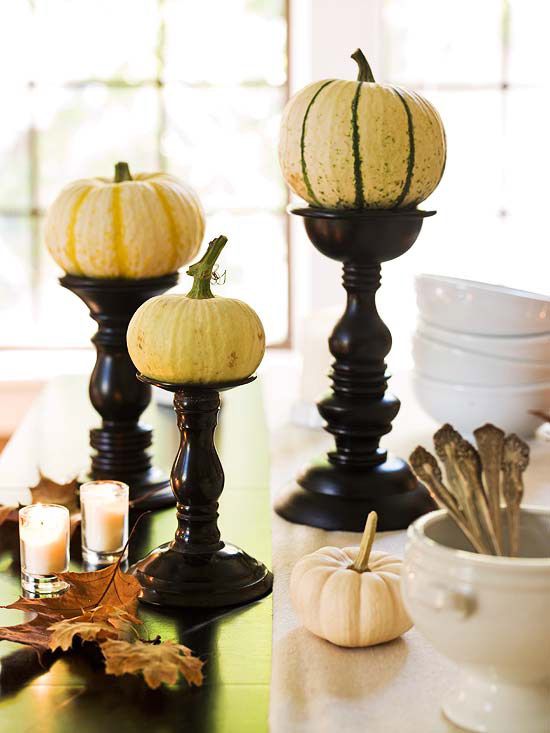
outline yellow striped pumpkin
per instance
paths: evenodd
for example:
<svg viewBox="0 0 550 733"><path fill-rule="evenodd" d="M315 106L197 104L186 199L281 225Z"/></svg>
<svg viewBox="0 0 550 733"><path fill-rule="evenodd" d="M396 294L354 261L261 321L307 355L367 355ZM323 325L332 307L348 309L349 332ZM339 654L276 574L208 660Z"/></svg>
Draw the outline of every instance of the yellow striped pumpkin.
<svg viewBox="0 0 550 733"><path fill-rule="evenodd" d="M127 334L128 351L135 366L143 374L158 381L176 384L204 384L237 381L252 375L262 360L265 349L265 333L259 317L250 306L239 300L215 296L211 293L210 282L215 263L227 240L223 235L211 242L203 258L189 268L188 272L195 280L189 294L167 294L151 298L136 311L130 322Z"/></svg>
<svg viewBox="0 0 550 733"><path fill-rule="evenodd" d="M413 208L428 197L437 186L443 174L446 156L446 143L443 125L437 111L426 99L415 93L393 85L376 83L369 65L359 48L352 56L359 66L358 81L324 80L309 85L297 93L288 103L283 115L280 138L279 155L283 176L292 190L313 206L331 209L370 209Z"/></svg>
<svg viewBox="0 0 550 733"><path fill-rule="evenodd" d="M118 163L115 168L115 179L94 178L75 181L64 188L48 210L45 225L45 242L52 256L59 266L69 274L101 278L119 278L138 279L158 276L175 271L188 262L197 254L204 234L204 212L197 194L186 184L171 175L160 173L141 173L132 177L126 163Z"/></svg>

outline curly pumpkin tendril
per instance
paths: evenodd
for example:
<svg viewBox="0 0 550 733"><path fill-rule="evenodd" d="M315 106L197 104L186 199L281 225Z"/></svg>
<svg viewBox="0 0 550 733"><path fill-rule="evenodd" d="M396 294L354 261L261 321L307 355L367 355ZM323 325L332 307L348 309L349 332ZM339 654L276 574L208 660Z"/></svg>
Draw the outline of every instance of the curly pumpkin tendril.
<svg viewBox="0 0 550 733"><path fill-rule="evenodd" d="M203 299L215 297L212 292L210 286L212 281L219 282L225 277L225 273L218 275L216 262L223 248L228 241L226 236L221 235L210 242L206 252L202 258L197 262L190 266L186 273L194 279L193 285L187 296L188 298Z"/></svg>

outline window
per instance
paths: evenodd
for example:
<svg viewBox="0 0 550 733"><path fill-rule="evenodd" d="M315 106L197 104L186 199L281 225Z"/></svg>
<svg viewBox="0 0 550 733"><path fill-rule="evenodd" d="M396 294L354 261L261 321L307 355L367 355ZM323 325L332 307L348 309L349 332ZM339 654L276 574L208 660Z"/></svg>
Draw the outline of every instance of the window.
<svg viewBox="0 0 550 733"><path fill-rule="evenodd" d="M413 329L415 317L413 285L413 273L422 271L493 282L548 294L550 258L545 214L547 193L546 173L550 159L544 140L549 105L547 92L549 83L544 56L547 29L550 22L550 5L532 0L463 0L451 3L438 0L384 0L378 5L382 40L378 57L373 64L379 79L418 90L438 108L446 128L448 147L447 167L440 186L421 208L438 210L436 217L426 220L417 242L408 255L384 266L384 282L380 295L380 310L395 336L392 358L395 367L410 359L408 336Z"/></svg>
<svg viewBox="0 0 550 733"><path fill-rule="evenodd" d="M271 345L288 340L288 245L284 209L288 195L278 169L276 151L280 113L287 97L286 4L282 0L52 0L23 0L0 4L0 62L5 73L0 84L3 98L0 132L0 347L64 347L85 345L94 329L80 300L57 284L58 271L42 243L41 226L46 208L64 184L76 178L111 175L115 161L127 160L132 170L166 170L185 179L199 192L207 212L207 238L227 233L231 244L224 252L223 263L230 276L218 292L247 300L260 313Z"/></svg>

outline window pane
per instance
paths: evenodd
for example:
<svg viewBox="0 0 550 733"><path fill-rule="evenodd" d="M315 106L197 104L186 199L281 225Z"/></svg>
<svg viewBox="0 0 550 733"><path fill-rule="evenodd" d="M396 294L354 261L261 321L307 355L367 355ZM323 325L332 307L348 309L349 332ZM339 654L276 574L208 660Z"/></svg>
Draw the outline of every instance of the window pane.
<svg viewBox="0 0 550 733"><path fill-rule="evenodd" d="M228 235L229 241L220 258L220 273L226 272L226 283L213 286L214 294L226 297L235 297L249 303L258 313L265 327L268 343L281 343L287 338L288 305L287 299L288 285L286 232L284 215L258 214L238 215L221 212L208 217L205 243L222 233ZM63 274L52 260L45 247L40 245L40 287L37 293L37 323L32 342L47 346L86 346L94 331L94 326L83 303L73 294L59 285L57 278ZM183 268L177 291L185 293L190 289L191 281Z"/></svg>
<svg viewBox="0 0 550 733"><path fill-rule="evenodd" d="M410 339L418 316L415 301L414 275L423 272L516 286L517 257L507 233L507 219L494 215L487 215L482 206L464 205L458 200L448 205L439 207L437 215L424 221L418 240L407 255L383 265L383 285L377 296L377 303L382 317L392 332L393 344L389 359L390 368L397 370L412 366Z"/></svg>
<svg viewBox="0 0 550 733"><path fill-rule="evenodd" d="M489 216L481 212L475 219L473 227L471 217L458 215L459 206L453 211L442 210L434 217L425 221L417 242L412 249L410 258L413 272L429 272L505 285L518 288L548 293L548 268L531 264L543 262L546 256L547 244L544 231L540 228L540 218L520 216ZM389 262L384 268L384 282L391 267ZM398 260L405 268L408 257ZM381 298L385 296L381 288ZM389 299L392 294L390 285Z"/></svg>
<svg viewBox="0 0 550 733"><path fill-rule="evenodd" d="M0 260L2 264L0 271L0 340L3 345L15 345L29 343L33 336L33 313L32 290L33 278L32 233L31 220L26 217L0 217Z"/></svg>
<svg viewBox="0 0 550 733"><path fill-rule="evenodd" d="M528 219L537 218L548 206L548 180L547 169L550 162L547 146L542 142L546 138L548 127L548 99L543 90L527 90L515 89L508 92L505 97L507 114L506 139L506 205L513 212L520 212Z"/></svg>
<svg viewBox="0 0 550 733"><path fill-rule="evenodd" d="M5 99L9 99L9 103L2 106L2 112L0 116L0 209L4 211L9 210L15 210L25 214L31 206L30 195L31 185L29 163L29 129L31 121L28 88L19 86L2 87L2 93Z"/></svg>
<svg viewBox="0 0 550 733"><path fill-rule="evenodd" d="M168 0L165 7L165 78L169 80L184 80L188 83L225 84L253 83L284 84L286 80L286 24L284 16L285 4L283 0L209 0Z"/></svg>
<svg viewBox="0 0 550 733"><path fill-rule="evenodd" d="M503 0L461 0L457 2L444 2L436 0L384 0L385 39L384 46L385 80L416 85L463 83L471 85L501 82L501 59L503 8Z"/></svg>
<svg viewBox="0 0 550 733"><path fill-rule="evenodd" d="M91 338L97 327L90 317L87 307L76 295L60 285L58 280L64 273L53 260L44 244L44 239L42 231L43 220L39 228L39 247L38 266L40 274L39 285L35 290L36 308L36 314L34 344L45 347L72 347L89 346Z"/></svg>
<svg viewBox="0 0 550 733"><path fill-rule="evenodd" d="M493 251L494 259L491 264L492 272L488 279L495 282L499 282L516 288L550 295L550 284L548 274L548 240L547 231L543 223L543 215L544 209L531 208L516 213L515 210L503 220L503 236L501 242L496 242Z"/></svg>
<svg viewBox="0 0 550 733"><path fill-rule="evenodd" d="M9 82L0 82L6 104L0 122L0 218L0 246L4 275L0 279L0 343L49 347L87 345L95 327L82 303L57 283L61 273L46 251L39 227L43 224L32 212L45 210L67 182L81 177L112 176L115 162L126 160L134 172L166 169L190 182L197 190L209 212L207 238L226 230L234 246L227 249L226 264L232 276L221 292L248 300L260 313L271 343L287 339L288 310L287 241L283 208L288 197L277 162L278 127L286 93L286 0L124 0L25 0L0 5L0 59L9 71ZM158 80L169 81L164 90ZM263 248L258 262L258 242Z"/></svg>
<svg viewBox="0 0 550 733"><path fill-rule="evenodd" d="M110 88L100 85L92 85L78 90L56 87L37 90L37 124L39 131L40 178L39 183L40 204L44 207L50 203L63 185L74 179L96 176L112 177L116 161L125 160L135 172L158 170L157 140L158 130L158 90L151 88L128 89Z"/></svg>
<svg viewBox="0 0 550 733"><path fill-rule="evenodd" d="M166 89L167 130L163 140L163 150L170 171L185 178L197 188L207 209L228 208L282 208L286 201L286 193L279 170L277 159L277 144L281 108L284 100L283 91L269 88L240 88L198 89L170 83Z"/></svg>
<svg viewBox="0 0 550 733"><path fill-rule="evenodd" d="M124 79L130 81L157 78L157 51L159 20L157 0L35 0L34 78L38 80L60 82L71 80L96 79Z"/></svg>
<svg viewBox="0 0 550 733"><path fill-rule="evenodd" d="M282 343L287 337L288 305L288 282L285 214L276 215L265 213L238 215L222 212L210 216L207 221L206 242L221 234L225 234L229 240L220 258L219 273L226 272L225 283L213 286L213 294L225 297L235 297L248 303L255 309L263 322L268 343ZM187 293L191 286L191 279L182 272L179 291Z"/></svg>
<svg viewBox="0 0 550 733"><path fill-rule="evenodd" d="M6 75L2 80L2 84L6 84L8 75L10 85L25 84L31 79L33 61L32 16L31 2L20 0L9 2L0 2L0 67Z"/></svg>
<svg viewBox="0 0 550 733"><path fill-rule="evenodd" d="M424 208L435 208L441 211L464 211L464 207L483 211L491 217L502 209L504 153L503 132L503 95L497 91L472 91L427 92L426 97L435 105L441 116L446 130L448 154L446 168L440 184L432 196L423 204Z"/></svg>
<svg viewBox="0 0 550 733"><path fill-rule="evenodd" d="M412 272L429 272L464 278L491 281L503 281L513 279L515 264L510 262L505 233L507 218L494 214L490 215L482 211L473 217L464 215L465 210L470 211L470 207L463 207L457 201L454 207L441 208L434 217L425 220L417 242L411 251ZM407 258L402 258L405 268Z"/></svg>
<svg viewBox="0 0 550 733"><path fill-rule="evenodd" d="M536 0L509 0L510 34L510 46L509 79L512 84L548 84L548 66L545 60L545 52L548 42L548 29L550 22L550 4Z"/></svg>

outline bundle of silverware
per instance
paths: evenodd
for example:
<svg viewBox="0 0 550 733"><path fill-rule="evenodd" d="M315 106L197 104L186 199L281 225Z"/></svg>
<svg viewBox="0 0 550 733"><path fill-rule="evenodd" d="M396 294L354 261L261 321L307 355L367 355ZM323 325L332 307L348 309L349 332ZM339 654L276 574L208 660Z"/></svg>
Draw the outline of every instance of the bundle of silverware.
<svg viewBox="0 0 550 733"><path fill-rule="evenodd" d="M416 475L427 487L439 507L446 510L478 553L485 554L517 556L519 552L519 535L520 506L524 492L523 474L529 464L529 446L515 434L505 435L504 431L491 424L487 424L474 431L477 449L450 425L446 424L433 435L435 452L445 470L445 483L442 471L435 457L421 446L417 447L410 456L410 463ZM503 523L503 504L507 522Z"/></svg>

